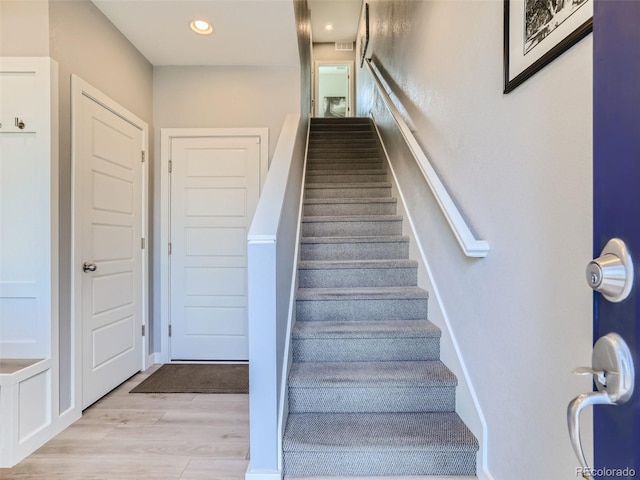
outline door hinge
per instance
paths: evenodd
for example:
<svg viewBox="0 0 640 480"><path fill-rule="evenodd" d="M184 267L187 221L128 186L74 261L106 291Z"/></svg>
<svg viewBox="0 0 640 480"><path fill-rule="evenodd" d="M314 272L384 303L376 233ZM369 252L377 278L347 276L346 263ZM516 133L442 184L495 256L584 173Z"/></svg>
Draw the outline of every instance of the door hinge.
<svg viewBox="0 0 640 480"><path fill-rule="evenodd" d="M144 337L146 333L145 325L142 325L141 332L142 330L142 336Z"/></svg>
<svg viewBox="0 0 640 480"><path fill-rule="evenodd" d="M172 335L172 327L170 324L168 329L169 337L173 336Z"/></svg>
<svg viewBox="0 0 640 480"><path fill-rule="evenodd" d="M168 245L168 254L171 255L172 253L172 245L170 242Z"/></svg>
<svg viewBox="0 0 640 480"><path fill-rule="evenodd" d="M168 170L170 174L172 171L172 160L169 160L168 165Z"/></svg>
<svg viewBox="0 0 640 480"><path fill-rule="evenodd" d="M141 238L141 249L145 249L145 238Z"/></svg>
<svg viewBox="0 0 640 480"><path fill-rule="evenodd" d="M143 164L145 161L145 151L142 151L141 154L141 160Z"/></svg>

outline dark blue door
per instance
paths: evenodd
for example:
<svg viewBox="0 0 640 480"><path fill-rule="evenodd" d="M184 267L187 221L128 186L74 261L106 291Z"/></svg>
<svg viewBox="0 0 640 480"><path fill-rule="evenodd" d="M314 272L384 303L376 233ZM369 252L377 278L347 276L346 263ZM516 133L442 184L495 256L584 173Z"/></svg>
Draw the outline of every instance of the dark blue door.
<svg viewBox="0 0 640 480"><path fill-rule="evenodd" d="M640 357L640 283L637 278L640 272L640 0L596 0L594 7L594 242L594 258L598 256L609 239L617 237L625 242L634 260L636 280L629 298L620 303L611 303L598 294L594 295L594 339L614 331L622 336L632 351L636 374L635 392L629 403L618 406L594 406L594 429L595 469L610 469L596 478L627 478L612 470L629 468L635 470L636 476L640 478Z"/></svg>

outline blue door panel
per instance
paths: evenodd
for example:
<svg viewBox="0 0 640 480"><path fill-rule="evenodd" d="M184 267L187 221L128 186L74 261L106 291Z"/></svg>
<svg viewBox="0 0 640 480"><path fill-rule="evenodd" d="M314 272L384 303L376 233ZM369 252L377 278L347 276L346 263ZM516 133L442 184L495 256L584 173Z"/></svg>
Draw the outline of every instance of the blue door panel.
<svg viewBox="0 0 640 480"><path fill-rule="evenodd" d="M598 256L609 239L619 237L626 243L634 260L636 277L640 277L640 0L596 0L594 7L594 203L594 258ZM640 478L640 384L636 379L636 390L630 402L620 406L596 406L594 410L594 444L596 469L617 469L632 468ZM594 340L610 332L620 333L632 350L637 379L640 374L640 314L638 302L638 278L630 297L622 303L610 303L597 293L594 297Z"/></svg>

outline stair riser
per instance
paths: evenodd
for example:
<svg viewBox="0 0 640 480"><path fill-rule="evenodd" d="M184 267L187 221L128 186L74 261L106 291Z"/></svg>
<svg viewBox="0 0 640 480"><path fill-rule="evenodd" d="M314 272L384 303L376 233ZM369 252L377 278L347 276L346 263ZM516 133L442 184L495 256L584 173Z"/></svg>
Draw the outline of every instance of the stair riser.
<svg viewBox="0 0 640 480"><path fill-rule="evenodd" d="M370 174L345 174L340 175L336 174L322 175L324 174L314 174L306 176L306 184L319 183L363 183L386 182L388 179L386 173Z"/></svg>
<svg viewBox="0 0 640 480"><path fill-rule="evenodd" d="M314 237L331 236L372 236L401 235L402 231L402 220L395 220L393 221L351 221L339 222L335 221L321 222L303 222L302 229L302 235Z"/></svg>
<svg viewBox="0 0 640 480"><path fill-rule="evenodd" d="M370 158L380 158L380 153L378 149L356 149L352 151L346 151L340 148L332 150L325 149L312 152L309 152L309 160L330 159L341 159L345 158L347 159Z"/></svg>
<svg viewBox="0 0 640 480"><path fill-rule="evenodd" d="M312 136L309 143L309 150L312 151L326 149L332 149L341 148L355 150L362 148L370 149L372 146L376 145L374 135L364 135L360 134L349 138L322 137Z"/></svg>
<svg viewBox="0 0 640 480"><path fill-rule="evenodd" d="M313 321L374 320L406 320L427 318L427 299L378 299L372 300L360 299L350 300L296 300L296 318L300 321Z"/></svg>
<svg viewBox="0 0 640 480"><path fill-rule="evenodd" d="M375 138L375 133L371 128L361 127L353 127L345 130L325 128L315 129L311 132L310 139L338 139L340 138L345 139L361 137L370 138Z"/></svg>
<svg viewBox="0 0 640 480"><path fill-rule="evenodd" d="M373 385L369 387L355 387L343 386L339 388L307 388L289 387L289 413L386 413L401 412L405 413L418 412L453 412L455 408L455 387L377 387Z"/></svg>
<svg viewBox="0 0 640 480"><path fill-rule="evenodd" d="M476 476L476 453L465 451L449 451L445 452L386 450L371 452L291 452L285 451L283 455L284 469L288 475L323 476L371 476L450 475L463 475Z"/></svg>
<svg viewBox="0 0 640 480"><path fill-rule="evenodd" d="M327 216L350 215L394 215L396 212L396 202L388 202L380 203L368 202L366 203L341 203L313 204L305 204L303 208L303 216Z"/></svg>
<svg viewBox="0 0 640 480"><path fill-rule="evenodd" d="M373 338L351 339L321 338L323 339L293 339L293 362L357 362L380 361L419 361L438 360L440 351L439 344L439 338Z"/></svg>
<svg viewBox="0 0 640 480"><path fill-rule="evenodd" d="M300 288L344 288L367 287L382 287L389 286L396 287L417 285L417 267L397 267L395 268L373 268L325 269L298 269L298 284Z"/></svg>
<svg viewBox="0 0 640 480"><path fill-rule="evenodd" d="M357 123L346 122L342 123L338 122L334 124L322 123L313 122L311 132L312 134L321 133L344 133L352 131L366 131L370 132L374 130L370 122L355 122Z"/></svg>
<svg viewBox="0 0 640 480"><path fill-rule="evenodd" d="M385 242L383 243L368 243L304 244L301 245L301 260L314 260L318 261L327 260L341 260L404 259L409 258L409 246L408 242L397 242L389 243Z"/></svg>
<svg viewBox="0 0 640 480"><path fill-rule="evenodd" d="M332 187L310 188L308 185L305 189L305 197L310 199L319 198L387 198L391 197L391 187L364 187L354 188L353 186L349 187Z"/></svg>
<svg viewBox="0 0 640 480"><path fill-rule="evenodd" d="M364 169L375 169L384 167L381 159L373 159L369 160L365 159L359 159L356 161L347 162L341 160L335 161L315 160L317 161L309 160L307 163L307 171L314 172L318 172L330 170L335 171L342 171L349 172L360 171Z"/></svg>

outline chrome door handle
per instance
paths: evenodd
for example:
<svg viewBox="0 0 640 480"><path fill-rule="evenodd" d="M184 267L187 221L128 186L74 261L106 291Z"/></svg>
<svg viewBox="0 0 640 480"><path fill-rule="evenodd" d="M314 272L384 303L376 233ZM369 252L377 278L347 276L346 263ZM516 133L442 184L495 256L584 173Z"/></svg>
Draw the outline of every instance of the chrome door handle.
<svg viewBox="0 0 640 480"><path fill-rule="evenodd" d="M587 406L600 404L609 405L617 405L626 403L633 396L635 375L632 355L626 343L621 336L615 333L610 333L598 339L594 346L592 357L592 367L579 367L572 372L579 375L593 375L598 391L581 394L569 403L567 411L567 419L570 439L575 453L579 461L583 478L593 480L591 473L582 448L580 433L580 413Z"/></svg>
<svg viewBox="0 0 640 480"><path fill-rule="evenodd" d="M630 293L633 283L634 275L633 262L629 252L624 242L620 239L614 238L607 243L603 249L600 257L592 261L587 265L586 274L587 282L591 288L599 292L608 300L614 302L620 302L626 299Z"/></svg>
<svg viewBox="0 0 640 480"><path fill-rule="evenodd" d="M84 262L83 267L83 272L87 273L88 272L92 272L96 271L97 267L97 266L95 263L91 262Z"/></svg>

